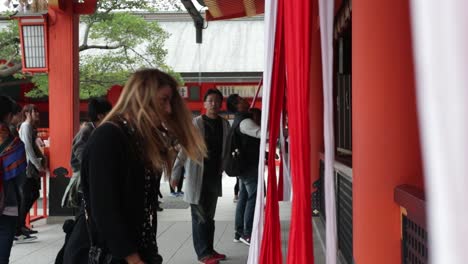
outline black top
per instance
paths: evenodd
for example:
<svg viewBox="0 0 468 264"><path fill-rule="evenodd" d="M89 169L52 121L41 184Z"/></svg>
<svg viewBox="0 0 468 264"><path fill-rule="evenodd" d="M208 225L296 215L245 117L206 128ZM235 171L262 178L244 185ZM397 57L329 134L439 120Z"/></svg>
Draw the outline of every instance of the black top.
<svg viewBox="0 0 468 264"><path fill-rule="evenodd" d="M204 159L203 182L202 192L219 192L216 187L221 185L214 182L221 181L221 177L222 173L221 166L222 146L223 142L223 126L221 118L211 119L205 115L202 116L204 125L205 133L204 137L208 152L208 156Z"/></svg>
<svg viewBox="0 0 468 264"><path fill-rule="evenodd" d="M235 133L240 136L241 146L241 151L243 154L243 161L242 163L244 167L241 172L249 175L240 175L243 176L256 176L258 173L259 156L260 148L260 139L241 133L239 124L245 119L250 118L251 120L251 113L243 113L237 112L232 126L235 130L236 128Z"/></svg>
<svg viewBox="0 0 468 264"><path fill-rule="evenodd" d="M93 236L97 238L95 242L98 246L109 250L113 257L121 259L133 253L140 251L143 238L142 233L146 217L145 213L146 197L145 178L146 174L142 161L135 154L134 143L122 129L112 123L105 123L94 130L83 153L82 168L81 172L83 191L86 198L87 206L90 216L90 223ZM153 226L154 232L156 232L156 226Z"/></svg>

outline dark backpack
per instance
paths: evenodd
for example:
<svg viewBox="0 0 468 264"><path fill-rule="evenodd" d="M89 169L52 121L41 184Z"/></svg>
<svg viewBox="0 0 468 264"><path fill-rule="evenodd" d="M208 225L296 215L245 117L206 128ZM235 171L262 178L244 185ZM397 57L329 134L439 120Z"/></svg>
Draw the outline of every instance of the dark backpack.
<svg viewBox="0 0 468 264"><path fill-rule="evenodd" d="M228 132L227 136L226 147L223 154L224 159L223 162L223 169L228 176L235 177L240 176L241 172L243 157L241 146L241 140L240 135L235 131L238 129L240 122L235 122Z"/></svg>

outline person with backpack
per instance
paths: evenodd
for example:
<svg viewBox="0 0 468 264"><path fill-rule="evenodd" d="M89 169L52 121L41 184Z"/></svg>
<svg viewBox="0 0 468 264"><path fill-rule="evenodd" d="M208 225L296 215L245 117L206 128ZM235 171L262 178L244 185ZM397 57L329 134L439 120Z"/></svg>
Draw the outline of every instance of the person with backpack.
<svg viewBox="0 0 468 264"><path fill-rule="evenodd" d="M88 103L88 115L89 121L84 123L74 138L72 142L71 161L70 159L73 175L66 189L62 199L62 207L79 208L81 203L81 198L78 194L80 186L79 179L80 181L80 174L82 157L83 151L90 136L93 131L101 122L107 114L107 113L111 111L112 107L111 103L107 100L102 98L91 98Z"/></svg>
<svg viewBox="0 0 468 264"><path fill-rule="evenodd" d="M259 152L260 148L260 126L252 120L252 115L249 111L249 102L237 94L232 94L227 99L227 110L235 114L235 118L232 125L233 133L239 140L239 150L241 154L241 163L239 166L239 197L236 208L234 242L241 242L250 246L250 238L252 230L256 201L258 178Z"/></svg>
<svg viewBox="0 0 468 264"><path fill-rule="evenodd" d="M63 229L66 234L65 242L62 248L59 252L56 259L56 264L63 263L71 264L88 263L88 252L90 247L89 240L82 203L82 198L80 182L81 169L81 165L83 154L86 144L95 128L100 125L101 122L107 114L112 109L112 105L108 100L101 98L89 99L88 106L88 115L89 121L83 124L78 132L75 136L72 142L71 160L70 161L72 169L72 176L63 196L62 201L62 207L68 207L77 210L75 220L68 220L63 224Z"/></svg>
<svg viewBox="0 0 468 264"><path fill-rule="evenodd" d="M230 123L219 115L223 98L222 93L216 89L209 89L204 96L204 107L207 113L193 119L193 123L203 136L208 150L208 155L201 164L185 157L184 151L179 152L179 154L174 165L171 180L171 184L174 188L181 180L181 170L185 165L185 187L184 200L190 204L192 217L192 230L194 247L200 263L211 264L217 264L221 260L226 259L226 255L218 253L214 249L214 241L215 223L214 219L218 197L222 195L222 167L223 155L226 145L226 141Z"/></svg>
<svg viewBox="0 0 468 264"><path fill-rule="evenodd" d="M9 126L12 118L19 109L17 105L10 97L4 96L0 96L0 263L9 263L10 254L17 226L18 221L20 198L19 193L21 184L25 181L26 163L26 157L24 145L19 138L14 136L11 132Z"/></svg>
<svg viewBox="0 0 468 264"><path fill-rule="evenodd" d="M250 108L248 112L251 113L251 118L259 127L261 124L261 110L257 108ZM234 197L233 201L234 203L238 202L239 198L239 179L240 178L236 177L236 183L234 187Z"/></svg>

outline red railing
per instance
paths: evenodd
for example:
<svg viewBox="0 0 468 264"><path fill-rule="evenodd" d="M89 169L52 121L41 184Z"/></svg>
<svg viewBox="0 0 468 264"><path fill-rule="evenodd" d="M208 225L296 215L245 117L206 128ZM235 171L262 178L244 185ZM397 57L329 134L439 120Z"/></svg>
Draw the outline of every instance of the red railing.
<svg viewBox="0 0 468 264"><path fill-rule="evenodd" d="M394 199L396 203L400 205L403 214L407 215L411 219L417 224L426 229L426 204L424 191L416 187L409 185L400 185L395 188L394 193Z"/></svg>
<svg viewBox="0 0 468 264"><path fill-rule="evenodd" d="M428 256L428 249L427 242L428 240L426 214L426 204L424 191L416 187L408 185L402 185L395 188L394 193L394 199L397 204L400 205L401 228L402 264L409 264L416 263L424 264L429 263Z"/></svg>

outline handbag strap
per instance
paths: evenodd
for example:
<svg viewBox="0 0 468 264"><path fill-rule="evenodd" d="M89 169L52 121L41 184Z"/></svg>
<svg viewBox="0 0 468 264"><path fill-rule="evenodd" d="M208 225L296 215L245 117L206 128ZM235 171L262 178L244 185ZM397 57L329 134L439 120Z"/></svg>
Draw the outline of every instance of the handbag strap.
<svg viewBox="0 0 468 264"><path fill-rule="evenodd" d="M86 227L91 247L95 247L96 246L95 239L93 236L91 229L90 217L89 212L84 194L83 193L82 202L84 210Z"/></svg>
<svg viewBox="0 0 468 264"><path fill-rule="evenodd" d="M85 215L85 221L89 238L91 248L92 247L96 247L97 245L96 237L93 236L93 234L91 224L91 215L89 210L89 206L86 201L87 199L85 192L82 192L82 202ZM128 137L128 133L126 133L122 127L124 125L120 123L122 122L106 121L109 123L118 128L121 133L125 136Z"/></svg>

